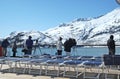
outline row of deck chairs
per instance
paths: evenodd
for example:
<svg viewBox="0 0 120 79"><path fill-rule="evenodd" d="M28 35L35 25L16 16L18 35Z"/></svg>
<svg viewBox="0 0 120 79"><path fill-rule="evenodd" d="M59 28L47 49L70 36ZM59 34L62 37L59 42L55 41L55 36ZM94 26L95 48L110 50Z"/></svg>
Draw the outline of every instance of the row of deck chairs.
<svg viewBox="0 0 120 79"><path fill-rule="evenodd" d="M41 75L59 76L68 77L73 77L77 78L81 76L81 74L84 79L100 79L100 75L105 72L106 72L105 70L107 69L106 66L104 66L103 58L106 59L106 57L101 57L85 56L61 56L53 55L55 56L47 55L43 55L39 56L34 56L26 58L25 57L23 58L16 58L10 57L0 58L0 60L1 62L5 62L9 67L8 73L9 72L16 72L20 71L17 69L22 68L22 73L26 73L31 74L35 73ZM2 72L2 66L5 64L1 63L0 69L1 69ZM105 78L107 79L106 75ZM109 72L109 69L108 70Z"/></svg>

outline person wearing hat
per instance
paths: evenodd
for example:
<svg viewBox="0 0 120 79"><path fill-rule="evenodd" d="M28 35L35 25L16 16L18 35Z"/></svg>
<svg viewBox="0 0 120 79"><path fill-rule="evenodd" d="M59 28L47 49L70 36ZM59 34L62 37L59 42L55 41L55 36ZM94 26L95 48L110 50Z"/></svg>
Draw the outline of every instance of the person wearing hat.
<svg viewBox="0 0 120 79"><path fill-rule="evenodd" d="M33 43L32 37L30 35L26 41L26 46L28 50L27 54L31 55L32 51Z"/></svg>
<svg viewBox="0 0 120 79"><path fill-rule="evenodd" d="M62 37L59 37L59 40L57 42L57 46L56 44L57 50L57 55L62 55L62 44L63 46L62 41Z"/></svg>

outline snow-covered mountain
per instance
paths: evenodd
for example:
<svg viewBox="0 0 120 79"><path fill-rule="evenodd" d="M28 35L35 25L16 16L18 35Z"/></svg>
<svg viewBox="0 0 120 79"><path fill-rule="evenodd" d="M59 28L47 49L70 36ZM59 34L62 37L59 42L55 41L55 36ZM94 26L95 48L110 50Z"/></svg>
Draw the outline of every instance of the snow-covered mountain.
<svg viewBox="0 0 120 79"><path fill-rule="evenodd" d="M12 43L16 40L15 39L17 40L17 44L20 45L25 43L26 39L28 39L29 35L30 37L31 35L34 42L34 45L37 39L39 43L44 44L50 44L54 43L54 42L53 38L50 37L46 35L41 32L37 31L28 31L30 32L26 31L22 32L18 32L14 31L16 32L12 32L8 37L11 43Z"/></svg>
<svg viewBox="0 0 120 79"><path fill-rule="evenodd" d="M118 8L116 9L111 12L110 12L105 15L95 18L89 19L85 19L81 18L76 20L69 23L64 23L60 25L57 27L50 29L49 29L43 33L54 38L55 39L56 39L60 36L64 38L65 39L71 38L75 38L77 40L77 44L84 44L82 43L87 44L106 44L107 39L109 39L109 37L112 33L114 36L114 38L117 44L119 43L120 45L120 8Z"/></svg>
<svg viewBox="0 0 120 79"><path fill-rule="evenodd" d="M43 44L49 44L47 43L52 44L50 43L54 44L60 36L63 38L63 43L66 39L71 38L75 38L77 41L78 46L80 44L106 44L107 39L109 39L109 37L112 33L114 36L114 38L116 42L116 44L120 44L120 8L118 8L114 10L113 11L108 13L105 15L100 16L95 18L80 18L68 23L64 23L59 25L54 28L49 29L43 32L36 31L24 32L12 32L9 37L12 39L15 39L15 37L19 37L20 41L26 40L30 34L33 38L34 39L39 39L39 42Z"/></svg>

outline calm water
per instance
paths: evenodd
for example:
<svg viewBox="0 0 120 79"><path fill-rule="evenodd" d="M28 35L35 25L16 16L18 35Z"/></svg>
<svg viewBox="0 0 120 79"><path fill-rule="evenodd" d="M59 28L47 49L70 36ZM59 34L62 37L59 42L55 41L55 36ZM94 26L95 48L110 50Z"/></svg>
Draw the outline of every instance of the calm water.
<svg viewBox="0 0 120 79"><path fill-rule="evenodd" d="M74 56L76 55L85 56L102 56L104 54L108 54L108 50L107 47L77 47L73 49L72 47L72 52L70 53ZM34 48L32 54L37 55L44 54L44 53L48 54L55 55L56 51L56 48L51 48L53 47L47 48L48 47L44 48L37 48L35 52L34 53ZM17 51L17 56L20 56L25 55L23 54L25 53L21 52L22 48L18 48ZM12 56L12 52L11 48L8 48L8 54L6 55L11 56ZM116 47L116 54L120 54L120 47ZM65 55L64 48L62 54Z"/></svg>

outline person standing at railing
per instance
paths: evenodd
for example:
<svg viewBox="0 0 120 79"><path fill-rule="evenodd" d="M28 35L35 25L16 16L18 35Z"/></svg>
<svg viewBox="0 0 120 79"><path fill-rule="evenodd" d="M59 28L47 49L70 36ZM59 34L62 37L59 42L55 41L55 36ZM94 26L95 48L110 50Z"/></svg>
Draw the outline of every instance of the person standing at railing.
<svg viewBox="0 0 120 79"><path fill-rule="evenodd" d="M69 38L69 40L66 40L64 43L64 51L65 51L67 56L70 56L71 54L71 48L76 45L76 40L72 38Z"/></svg>
<svg viewBox="0 0 120 79"><path fill-rule="evenodd" d="M56 44L57 50L57 55L62 55L62 44L63 46L62 41L62 37L60 37L57 42L57 46Z"/></svg>
<svg viewBox="0 0 120 79"><path fill-rule="evenodd" d="M115 55L115 44L114 37L115 36L111 35L107 42L108 49L109 51L109 55Z"/></svg>
<svg viewBox="0 0 120 79"><path fill-rule="evenodd" d="M13 57L16 57L17 50L17 46L16 41L15 39L12 49L13 55Z"/></svg>
<svg viewBox="0 0 120 79"><path fill-rule="evenodd" d="M7 52L7 48L10 44L8 41L8 39L4 39L1 46L2 46L3 56L7 57L6 56Z"/></svg>
<svg viewBox="0 0 120 79"><path fill-rule="evenodd" d="M27 54L31 55L32 53L33 41L31 36L29 36L29 37L26 41L26 45L28 50Z"/></svg>

